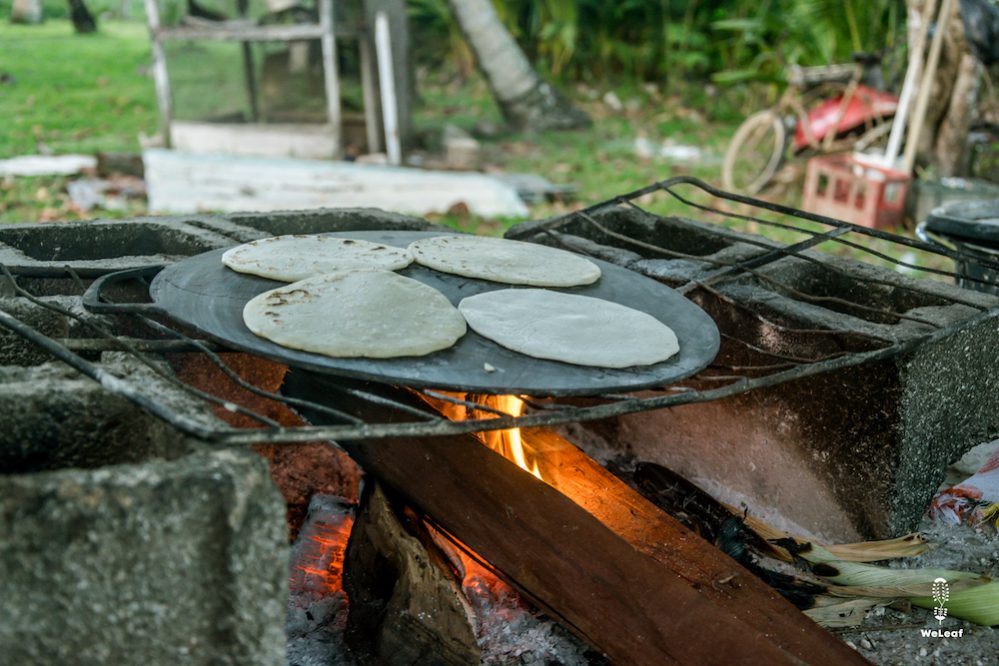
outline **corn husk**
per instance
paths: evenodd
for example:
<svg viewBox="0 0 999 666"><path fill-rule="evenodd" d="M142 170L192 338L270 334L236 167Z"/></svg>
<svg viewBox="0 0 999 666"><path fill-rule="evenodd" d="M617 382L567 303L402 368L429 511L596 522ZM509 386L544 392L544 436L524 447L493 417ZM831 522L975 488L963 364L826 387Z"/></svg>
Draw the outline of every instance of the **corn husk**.
<svg viewBox="0 0 999 666"><path fill-rule="evenodd" d="M943 578L948 582L950 595L946 605L948 616L987 626L999 625L999 582L974 573L943 569L892 569L863 563L923 554L930 547L920 535L915 533L894 539L835 545L821 545L774 528L769 524L726 505L729 510L743 518L746 525L772 544L778 557L786 561L799 557L810 563L814 574L831 583L825 595L816 596L816 606L804 612L826 627L851 626L859 623L870 608L893 599L906 599L915 605L930 609L937 609L932 590L934 579ZM999 502L984 509L983 518L999 525ZM838 603L830 603L828 599L849 598Z"/></svg>
<svg viewBox="0 0 999 666"><path fill-rule="evenodd" d="M949 586L949 598L946 605L948 615L986 626L999 624L999 584L984 576L968 572L934 568L906 569L893 569L866 564L837 560L831 552L819 546L812 546L797 554L812 564L813 573L835 584L828 587L827 594L834 596L878 599L907 598L915 605L934 610L938 605L932 597L934 580L944 578Z"/></svg>
<svg viewBox="0 0 999 666"><path fill-rule="evenodd" d="M877 599L860 598L843 601L841 598L820 596L816 598L816 606L803 612L815 622L826 628L838 628L856 626L862 622L870 610L881 603Z"/></svg>
<svg viewBox="0 0 999 666"><path fill-rule="evenodd" d="M983 509L982 514L983 522L994 522L995 526L999 529L999 502L987 506Z"/></svg>
<svg viewBox="0 0 999 666"><path fill-rule="evenodd" d="M841 560L824 547L810 544L800 550L796 554L811 564L811 569L814 574L840 587L861 588L867 590L866 594L850 596L908 597L930 595L933 582L938 578L944 578L950 585L952 591L983 585L990 582L990 578L969 572L935 568L897 569Z"/></svg>
<svg viewBox="0 0 999 666"><path fill-rule="evenodd" d="M892 581L887 574L883 585L828 585L826 589L828 594L843 597L866 597L887 600L916 598L932 594L932 583L910 582L903 580ZM987 585L993 581L986 577L979 577L975 579L966 579L952 584L950 589L959 591ZM891 571L902 571L893 569Z"/></svg>
<svg viewBox="0 0 999 666"><path fill-rule="evenodd" d="M969 589L957 590L951 585L949 600L946 602L947 616L956 617L979 625L992 626L999 625L999 582L994 581L984 585L977 586ZM924 608L935 609L937 605L932 597L919 597L910 599L913 604Z"/></svg>
<svg viewBox="0 0 999 666"><path fill-rule="evenodd" d="M821 544L839 560L858 562L870 562L896 558L917 556L927 551L930 546L919 533L912 533L892 539L833 545ZM761 520L750 515L743 515L737 508L724 504L727 509L742 518L747 526L756 532L764 539L771 542L782 539L792 539L801 546L813 542L780 530ZM788 551L777 546L780 560L790 561L793 559Z"/></svg>
<svg viewBox="0 0 999 666"><path fill-rule="evenodd" d="M917 556L927 551L930 547L920 534L912 533L894 539L824 546L828 551L840 560L854 562L870 562L896 558Z"/></svg>

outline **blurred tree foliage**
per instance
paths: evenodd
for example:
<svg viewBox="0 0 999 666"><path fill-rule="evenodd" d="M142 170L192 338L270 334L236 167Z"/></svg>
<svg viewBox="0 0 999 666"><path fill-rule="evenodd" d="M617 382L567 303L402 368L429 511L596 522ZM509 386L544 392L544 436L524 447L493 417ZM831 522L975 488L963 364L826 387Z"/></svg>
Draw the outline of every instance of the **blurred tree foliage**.
<svg viewBox="0 0 999 666"><path fill-rule="evenodd" d="M564 80L598 81L612 76L667 84L672 81L712 79L719 83L778 79L784 67L792 63L807 65L847 62L854 51L896 51L905 45L905 0L615 0L494 0L498 13L534 64ZM467 71L473 66L471 56L451 18L445 0L408 0L418 57L431 63L454 58Z"/></svg>

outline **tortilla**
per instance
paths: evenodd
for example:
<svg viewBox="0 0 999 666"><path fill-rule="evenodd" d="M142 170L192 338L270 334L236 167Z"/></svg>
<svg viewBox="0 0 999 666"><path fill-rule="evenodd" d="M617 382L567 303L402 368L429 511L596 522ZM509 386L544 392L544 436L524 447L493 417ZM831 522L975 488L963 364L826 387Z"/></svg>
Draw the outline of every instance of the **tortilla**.
<svg viewBox="0 0 999 666"><path fill-rule="evenodd" d="M450 347L466 333L466 324L457 310L443 294L431 287L388 271L359 271L333 273L315 277L262 293L248 301L243 310L244 323L253 333L285 347L337 357L389 358L403 356L421 356Z"/></svg>
<svg viewBox="0 0 999 666"><path fill-rule="evenodd" d="M233 270L279 281L292 282L342 270L362 269L397 270L405 267L413 261L407 250L364 240L318 235L284 235L253 241L226 251L222 257L223 263Z"/></svg>
<svg viewBox="0 0 999 666"><path fill-rule="evenodd" d="M532 243L469 235L453 235L425 238L411 243L408 248L417 263L436 270L461 276L511 284L550 287L568 287L590 284L599 279L601 272L598 266L585 258L566 251Z"/></svg>
<svg viewBox="0 0 999 666"><path fill-rule="evenodd" d="M537 358L554 360L578 365L611 368L620 368L655 364L674 356L679 350L678 338L670 328L651 315L622 305L601 299L540 289L506 289L482 293L463 299L457 307L468 324L476 333L514 351Z"/></svg>

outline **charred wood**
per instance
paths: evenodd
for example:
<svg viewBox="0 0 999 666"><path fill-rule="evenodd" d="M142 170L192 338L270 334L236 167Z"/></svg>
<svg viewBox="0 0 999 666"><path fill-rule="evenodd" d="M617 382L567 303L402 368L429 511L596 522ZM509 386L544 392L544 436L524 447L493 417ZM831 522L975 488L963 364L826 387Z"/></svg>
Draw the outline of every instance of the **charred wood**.
<svg viewBox="0 0 999 666"><path fill-rule="evenodd" d="M654 463L640 462L632 470L618 469L615 473L625 480L645 497L671 515L686 527L713 544L720 550L737 561L799 609L807 609L815 606L815 597L828 591L826 586L775 570L776 563L770 559L778 556L770 544L724 506L703 490L666 467Z"/></svg>
<svg viewBox="0 0 999 666"><path fill-rule="evenodd" d="M347 641L359 651L376 655L377 663L390 665L428 664L455 665L479 663L479 652L473 628L472 611L455 580L432 561L423 545L405 531L385 494L375 483L364 498L362 511L352 532L347 557L345 584L350 601Z"/></svg>
<svg viewBox="0 0 999 666"><path fill-rule="evenodd" d="M348 601L342 585L343 565L347 540L353 521L355 506L335 496L315 495L309 505L309 511L292 551L286 626L288 641L288 664L298 666L350 666L356 662L345 646L344 636L346 629Z"/></svg>

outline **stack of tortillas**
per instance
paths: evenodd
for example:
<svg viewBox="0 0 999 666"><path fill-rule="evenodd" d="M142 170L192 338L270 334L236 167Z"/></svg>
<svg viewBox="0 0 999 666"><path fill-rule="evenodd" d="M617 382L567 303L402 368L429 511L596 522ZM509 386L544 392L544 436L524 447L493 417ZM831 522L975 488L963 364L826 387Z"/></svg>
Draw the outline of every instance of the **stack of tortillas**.
<svg viewBox="0 0 999 666"><path fill-rule="evenodd" d="M561 288L589 285L600 279L600 267L580 255L540 245L485 237L456 235L422 238L404 249L356 239L327 236L280 236L250 243L225 252L223 261L230 269L292 284L260 294L245 304L243 320L253 333L286 347L337 357L387 358L426 355L452 346L466 333L466 322L478 334L506 348L533 357L597 367L618 368L659 363L678 352L677 338L670 328L647 313L600 299L537 288L490 291L463 299L456 309L442 293L424 283L393 273L414 261L437 271L506 284Z"/></svg>

